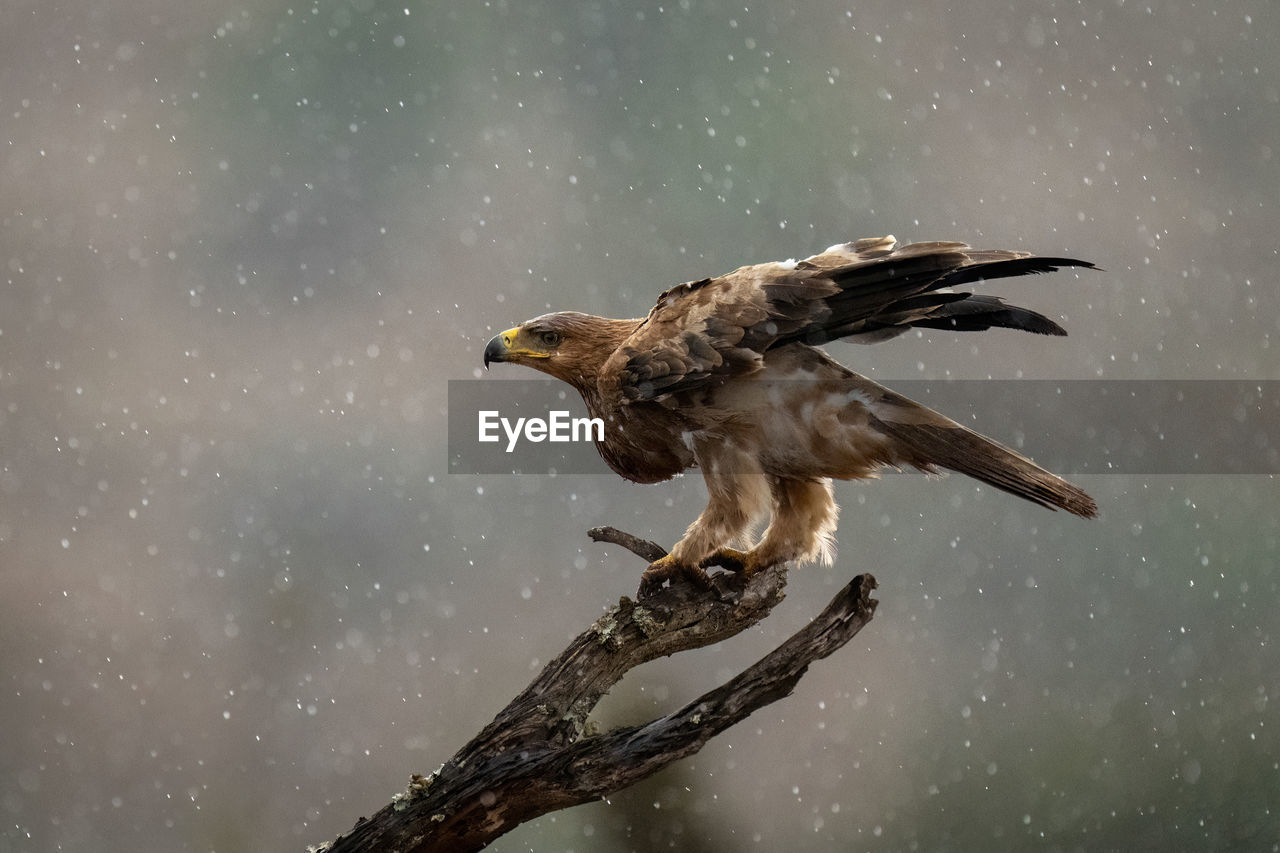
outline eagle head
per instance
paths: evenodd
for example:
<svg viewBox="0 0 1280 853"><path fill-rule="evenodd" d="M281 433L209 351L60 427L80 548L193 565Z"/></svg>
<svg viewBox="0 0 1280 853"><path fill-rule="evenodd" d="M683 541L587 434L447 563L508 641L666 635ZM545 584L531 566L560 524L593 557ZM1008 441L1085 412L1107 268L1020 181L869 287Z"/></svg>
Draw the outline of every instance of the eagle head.
<svg viewBox="0 0 1280 853"><path fill-rule="evenodd" d="M502 332L491 339L485 347L483 359L486 370L491 362L501 362L522 363L539 368L537 361L551 358L564 339L564 332L552 320L556 315L545 315Z"/></svg>
<svg viewBox="0 0 1280 853"><path fill-rule="evenodd" d="M605 361L622 341L639 324L638 320L619 321L573 312L560 312L540 316L498 334L487 343L483 355L485 368L494 362L506 362L526 365L576 386L593 384Z"/></svg>

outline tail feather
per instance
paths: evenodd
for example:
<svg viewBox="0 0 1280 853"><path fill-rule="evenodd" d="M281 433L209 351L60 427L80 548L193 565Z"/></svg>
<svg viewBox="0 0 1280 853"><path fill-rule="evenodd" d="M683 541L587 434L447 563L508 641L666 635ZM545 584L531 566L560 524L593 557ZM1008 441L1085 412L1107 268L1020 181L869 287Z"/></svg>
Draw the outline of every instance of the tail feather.
<svg viewBox="0 0 1280 853"><path fill-rule="evenodd" d="M900 422L872 416L871 424L893 439L897 462L931 472L941 467L973 477L991 486L1052 509L1063 509L1080 517L1093 518L1099 513L1096 502L1083 490L1039 466L1017 452L930 411L934 417L925 422ZM925 408L912 403L917 410Z"/></svg>

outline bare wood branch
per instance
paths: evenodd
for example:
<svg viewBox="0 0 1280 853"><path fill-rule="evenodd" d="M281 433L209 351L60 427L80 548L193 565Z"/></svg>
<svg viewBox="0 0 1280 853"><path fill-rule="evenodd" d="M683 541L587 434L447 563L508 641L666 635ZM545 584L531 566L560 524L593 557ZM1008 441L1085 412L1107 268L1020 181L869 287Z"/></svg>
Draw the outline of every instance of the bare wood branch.
<svg viewBox="0 0 1280 853"><path fill-rule="evenodd" d="M654 562L667 554L666 550L656 543L636 537L633 535L609 526L589 529L588 536L594 541L616 544L626 548L648 562Z"/></svg>
<svg viewBox="0 0 1280 853"><path fill-rule="evenodd" d="M622 727L597 735L586 718L605 693L631 669L654 658L719 642L761 621L784 596L786 565L764 568L745 582L735 575L714 574L710 591L677 583L636 602L627 597L580 635L466 746L428 778L414 774L408 787L370 819L361 819L351 831L319 849L337 851L476 851L521 823L545 813L608 796L699 750L708 740L756 710L789 694L810 665L844 645L872 618L877 602L869 596L877 584L869 574L855 577L813 621L740 675L674 712L640 726ZM666 553L659 545L611 528L596 528L588 533L594 540L621 545L651 563Z"/></svg>

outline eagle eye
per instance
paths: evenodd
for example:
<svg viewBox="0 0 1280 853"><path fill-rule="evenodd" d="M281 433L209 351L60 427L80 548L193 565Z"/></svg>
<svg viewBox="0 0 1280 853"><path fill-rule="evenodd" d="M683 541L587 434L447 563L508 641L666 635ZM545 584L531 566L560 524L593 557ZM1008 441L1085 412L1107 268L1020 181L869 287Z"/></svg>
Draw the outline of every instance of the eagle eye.
<svg viewBox="0 0 1280 853"><path fill-rule="evenodd" d="M537 338L542 345L548 348L553 348L559 345L562 339L561 333L551 330L546 330L537 333Z"/></svg>

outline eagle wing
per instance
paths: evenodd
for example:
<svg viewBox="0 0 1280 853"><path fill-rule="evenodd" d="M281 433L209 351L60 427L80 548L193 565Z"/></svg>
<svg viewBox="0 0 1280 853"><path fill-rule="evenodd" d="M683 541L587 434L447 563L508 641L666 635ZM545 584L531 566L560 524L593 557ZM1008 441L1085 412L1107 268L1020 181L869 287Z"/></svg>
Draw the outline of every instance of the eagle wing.
<svg viewBox="0 0 1280 853"><path fill-rule="evenodd" d="M628 401L652 400L760 369L767 350L793 341L816 345L840 338L875 343L917 327L973 331L999 326L1053 335L1067 334L1058 324L1038 313L1004 303L1001 299L951 289L986 279L1049 272L1065 266L1092 268L1093 264L1076 259L1040 257L1021 252L976 250L960 242L925 242L901 246L890 236L839 244L805 260L747 266L720 277L685 283L667 290L635 332L609 358L602 373L603 391Z"/></svg>

